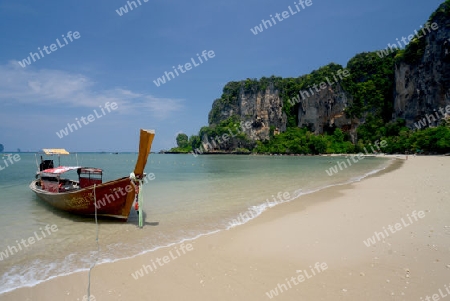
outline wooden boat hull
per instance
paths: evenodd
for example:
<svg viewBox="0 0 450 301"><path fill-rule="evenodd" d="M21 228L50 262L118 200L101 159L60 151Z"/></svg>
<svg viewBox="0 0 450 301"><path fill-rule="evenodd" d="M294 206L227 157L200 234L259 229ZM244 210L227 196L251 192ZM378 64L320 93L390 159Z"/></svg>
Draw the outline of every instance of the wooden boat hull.
<svg viewBox="0 0 450 301"><path fill-rule="evenodd" d="M30 189L35 192L38 197L50 205L60 210L80 215L93 216L97 206L97 216L115 218L125 221L127 220L136 195L135 186L127 176L119 179L103 183L95 186L95 199L94 196L94 186L84 188L72 191L55 193L42 190L38 184L39 180L32 181L30 185Z"/></svg>

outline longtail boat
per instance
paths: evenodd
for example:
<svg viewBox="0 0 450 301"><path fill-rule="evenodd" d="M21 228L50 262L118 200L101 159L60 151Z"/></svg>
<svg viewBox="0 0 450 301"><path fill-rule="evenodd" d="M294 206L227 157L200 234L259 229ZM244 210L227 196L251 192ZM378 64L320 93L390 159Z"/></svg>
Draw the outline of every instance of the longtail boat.
<svg viewBox="0 0 450 301"><path fill-rule="evenodd" d="M55 208L78 215L92 215L96 214L100 217L105 217L114 218L126 221L139 190L139 182L142 182L145 176L144 171L155 133L153 130L142 130L141 128L138 158L133 172L129 176L102 183L103 170L98 168L75 166L62 166L54 167L54 160L41 160L36 177L29 186L31 190L35 192L38 197ZM44 149L44 153L48 155L62 155L69 154L65 149ZM78 175L78 180L67 179L62 176L66 173L75 169Z"/></svg>

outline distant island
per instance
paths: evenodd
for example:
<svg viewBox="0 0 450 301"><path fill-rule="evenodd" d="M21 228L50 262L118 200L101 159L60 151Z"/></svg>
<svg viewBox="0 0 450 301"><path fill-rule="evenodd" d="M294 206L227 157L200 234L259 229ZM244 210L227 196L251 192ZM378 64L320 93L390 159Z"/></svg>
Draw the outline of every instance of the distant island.
<svg viewBox="0 0 450 301"><path fill-rule="evenodd" d="M382 151L386 153L406 153L437 154L450 153L450 63L450 0L446 0L430 17L419 32L401 38L404 44L387 44L388 48L379 51L359 53L350 59L345 68L339 64L331 63L309 74L294 78L284 78L273 76L227 83L220 98L214 101L208 119L209 125L201 128L198 134L189 137L185 134L179 134L176 139L177 147L170 149L169 153L220 154L225 153L254 154L309 154L358 153L378 141L385 140L387 144Z"/></svg>

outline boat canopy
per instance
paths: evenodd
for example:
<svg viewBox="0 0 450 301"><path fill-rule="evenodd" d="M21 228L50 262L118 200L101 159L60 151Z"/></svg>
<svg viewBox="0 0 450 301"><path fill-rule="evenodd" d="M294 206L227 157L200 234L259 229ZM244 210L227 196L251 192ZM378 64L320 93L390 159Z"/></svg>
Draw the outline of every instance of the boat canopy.
<svg viewBox="0 0 450 301"><path fill-rule="evenodd" d="M98 168L85 167L81 167L81 173L88 174L102 174L103 170Z"/></svg>
<svg viewBox="0 0 450 301"><path fill-rule="evenodd" d="M43 149L43 152L47 155L69 155L69 152L64 149Z"/></svg>
<svg viewBox="0 0 450 301"><path fill-rule="evenodd" d="M60 166L58 167L44 170L41 172L41 176L46 177L53 177L64 173L69 171L74 170L81 168L80 166L70 167L72 166Z"/></svg>

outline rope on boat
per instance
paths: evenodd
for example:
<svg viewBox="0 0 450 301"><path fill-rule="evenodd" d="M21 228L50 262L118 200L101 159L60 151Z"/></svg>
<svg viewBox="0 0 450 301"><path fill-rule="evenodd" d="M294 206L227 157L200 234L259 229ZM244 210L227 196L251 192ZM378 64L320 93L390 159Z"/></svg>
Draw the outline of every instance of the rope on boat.
<svg viewBox="0 0 450 301"><path fill-rule="evenodd" d="M96 190L96 184L94 184L93 196L94 196L95 219L96 227L96 235L97 253L97 257L94 262L91 266L89 270L88 277L87 300L90 300L90 294L91 276L91 272L92 270L95 266L98 260L98 255L100 251L99 242L99 227L97 217L97 210L96 193L95 188ZM138 203L139 205L139 227L142 228L143 226L143 209L142 211L143 205L143 179L138 179L134 176L133 172L130 176L133 180L138 181L139 185Z"/></svg>
<svg viewBox="0 0 450 301"><path fill-rule="evenodd" d="M143 180L141 179L139 179L139 192L138 196L139 212L139 227L142 228L143 228L143 182L142 184Z"/></svg>
<svg viewBox="0 0 450 301"><path fill-rule="evenodd" d="M137 201L138 205L138 213L139 217L138 218L139 228L143 228L144 223L143 218L143 182L146 175L144 173L144 175L142 179L137 178L134 173L130 173L130 179L135 182L138 182L138 197Z"/></svg>
<svg viewBox="0 0 450 301"><path fill-rule="evenodd" d="M96 235L97 253L97 257L94 262L91 266L89 270L88 277L87 299L88 300L90 300L90 293L91 275L91 271L95 266L98 260L98 255L100 251L99 242L99 227L97 217L97 211L96 194L95 190L96 186L96 184L94 184L94 188L93 192L94 198L95 216L96 230Z"/></svg>

